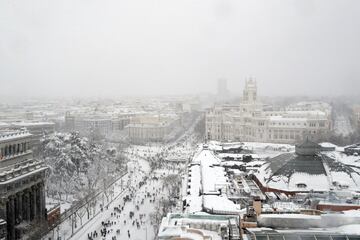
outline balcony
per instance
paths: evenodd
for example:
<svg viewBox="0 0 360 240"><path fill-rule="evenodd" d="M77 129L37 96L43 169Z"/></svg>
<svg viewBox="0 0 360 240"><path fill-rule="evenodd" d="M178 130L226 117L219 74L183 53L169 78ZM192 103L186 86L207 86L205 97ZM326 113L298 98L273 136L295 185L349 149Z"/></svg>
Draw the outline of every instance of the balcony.
<svg viewBox="0 0 360 240"><path fill-rule="evenodd" d="M13 180L22 176L30 173L36 170L43 169L47 168L45 164L45 163L39 161L33 160L31 160L26 163L24 163L18 167L10 170L4 171L0 173L0 184L5 182Z"/></svg>

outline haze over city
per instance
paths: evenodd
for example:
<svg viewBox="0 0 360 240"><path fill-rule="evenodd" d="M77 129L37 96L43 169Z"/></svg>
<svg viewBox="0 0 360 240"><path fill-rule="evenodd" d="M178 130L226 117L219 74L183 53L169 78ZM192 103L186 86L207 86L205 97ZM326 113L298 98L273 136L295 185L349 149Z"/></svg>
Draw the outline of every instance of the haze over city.
<svg viewBox="0 0 360 240"><path fill-rule="evenodd" d="M216 91L216 79L226 77L232 92L240 93L246 77L253 76L258 80L260 93L267 96L300 95L356 95L360 86L360 62L358 58L360 54L360 16L358 12L360 2L355 0L285 1L237 1L233 0L189 1L140 0L132 1L43 1L43 0L0 1L0 79L2 95L20 97L57 97L61 96L70 97L115 97L121 95L192 94Z"/></svg>
<svg viewBox="0 0 360 240"><path fill-rule="evenodd" d="M1 0L0 8L0 240L360 240L360 0L59 0Z"/></svg>

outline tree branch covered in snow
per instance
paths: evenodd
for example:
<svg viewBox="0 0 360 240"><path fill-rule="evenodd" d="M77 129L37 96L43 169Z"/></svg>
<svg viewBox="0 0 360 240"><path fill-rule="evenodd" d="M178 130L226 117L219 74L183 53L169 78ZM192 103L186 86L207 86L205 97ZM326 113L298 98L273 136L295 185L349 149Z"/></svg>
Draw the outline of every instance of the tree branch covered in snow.
<svg viewBox="0 0 360 240"><path fill-rule="evenodd" d="M78 200L84 199L88 196L94 194L105 185L106 187L124 168L125 162L125 157L117 152L114 147L108 147L102 144L91 142L85 137L80 137L76 131L72 133L57 133L45 137L41 142L41 147L40 156L50 168L47 184L47 195L62 200L63 196L67 201L69 195Z"/></svg>

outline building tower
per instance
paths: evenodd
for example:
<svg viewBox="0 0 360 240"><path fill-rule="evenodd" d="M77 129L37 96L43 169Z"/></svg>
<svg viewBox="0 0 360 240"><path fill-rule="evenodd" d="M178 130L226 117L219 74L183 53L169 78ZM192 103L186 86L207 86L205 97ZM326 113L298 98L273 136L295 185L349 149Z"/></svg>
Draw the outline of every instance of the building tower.
<svg viewBox="0 0 360 240"><path fill-rule="evenodd" d="M219 96L227 94L227 80L222 78L223 79L218 79L217 92L217 93Z"/></svg>
<svg viewBox="0 0 360 240"><path fill-rule="evenodd" d="M257 102L257 87L256 80L251 77L248 78L245 83L245 87L243 91L243 101L249 103L253 103Z"/></svg>
<svg viewBox="0 0 360 240"><path fill-rule="evenodd" d="M221 78L222 79L218 79L217 86L217 97L220 102L222 102L226 101L229 97L229 92L227 86L227 79Z"/></svg>
<svg viewBox="0 0 360 240"><path fill-rule="evenodd" d="M244 115L248 114L251 116L258 116L262 111L262 107L260 102L258 101L257 96L257 86L256 81L254 78L250 77L245 82L245 87L243 91L243 96L242 100L240 104L240 109L241 113L246 114Z"/></svg>

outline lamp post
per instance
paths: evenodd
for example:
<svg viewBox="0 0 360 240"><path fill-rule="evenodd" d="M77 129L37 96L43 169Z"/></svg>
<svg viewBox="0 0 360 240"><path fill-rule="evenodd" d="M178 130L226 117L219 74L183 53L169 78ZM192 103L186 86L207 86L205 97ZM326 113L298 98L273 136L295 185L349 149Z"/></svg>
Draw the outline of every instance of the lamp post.
<svg viewBox="0 0 360 240"><path fill-rule="evenodd" d="M59 233L60 227L58 225L56 230L57 232L57 239L59 240Z"/></svg>
<svg viewBox="0 0 360 240"><path fill-rule="evenodd" d="M146 238L144 239L148 240L147 233L147 227L145 227L145 232Z"/></svg>

